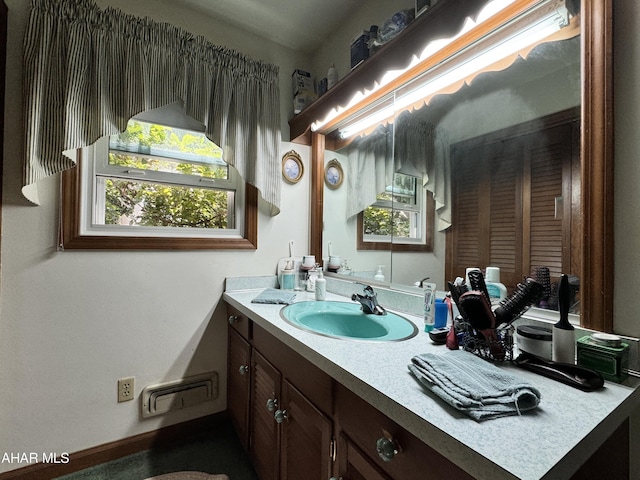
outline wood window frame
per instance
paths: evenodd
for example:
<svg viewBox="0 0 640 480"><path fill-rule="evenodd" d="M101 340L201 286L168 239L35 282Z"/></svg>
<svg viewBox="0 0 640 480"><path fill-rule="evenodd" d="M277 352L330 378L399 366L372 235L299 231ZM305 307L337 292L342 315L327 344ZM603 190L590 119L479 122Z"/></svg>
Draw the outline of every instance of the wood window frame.
<svg viewBox="0 0 640 480"><path fill-rule="evenodd" d="M61 223L59 243L62 249L152 250L253 250L257 249L258 231L258 190L247 182L245 186L245 217L243 238L207 238L185 237L117 236L91 235L82 235L81 230L81 160L76 166L63 172L61 180Z"/></svg>

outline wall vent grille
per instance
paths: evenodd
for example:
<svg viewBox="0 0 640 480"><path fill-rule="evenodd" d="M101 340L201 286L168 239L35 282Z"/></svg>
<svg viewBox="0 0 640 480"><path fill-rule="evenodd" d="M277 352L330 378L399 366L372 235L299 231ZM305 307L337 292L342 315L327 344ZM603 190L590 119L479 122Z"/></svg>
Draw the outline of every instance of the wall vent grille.
<svg viewBox="0 0 640 480"><path fill-rule="evenodd" d="M179 380L148 386L143 389L141 397L142 399L142 415L144 418L167 413L171 411L178 410L213 400L218 397L218 374L215 372L210 372L203 374L184 378Z"/></svg>

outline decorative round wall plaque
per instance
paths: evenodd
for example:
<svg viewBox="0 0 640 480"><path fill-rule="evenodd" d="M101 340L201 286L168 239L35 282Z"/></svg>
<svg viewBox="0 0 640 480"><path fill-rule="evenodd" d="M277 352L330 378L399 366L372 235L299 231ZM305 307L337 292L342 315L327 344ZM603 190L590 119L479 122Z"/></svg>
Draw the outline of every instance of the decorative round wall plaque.
<svg viewBox="0 0 640 480"><path fill-rule="evenodd" d="M293 150L286 153L282 158L282 174L284 178L288 183L295 184L302 178L304 169L300 155Z"/></svg>
<svg viewBox="0 0 640 480"><path fill-rule="evenodd" d="M344 173L341 165L335 158L327 163L325 170L325 182L328 188L333 189L337 189L342 185L344 178Z"/></svg>

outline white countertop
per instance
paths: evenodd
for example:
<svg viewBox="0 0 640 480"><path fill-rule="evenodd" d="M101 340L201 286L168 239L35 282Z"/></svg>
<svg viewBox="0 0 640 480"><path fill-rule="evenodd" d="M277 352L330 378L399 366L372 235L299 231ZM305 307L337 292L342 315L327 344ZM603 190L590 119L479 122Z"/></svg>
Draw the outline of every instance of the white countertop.
<svg viewBox="0 0 640 480"><path fill-rule="evenodd" d="M499 366L527 380L541 391L541 399L538 409L522 415L489 420L478 423L425 391L408 371L407 366L414 355L427 352L445 352L447 347L434 345L423 331L421 318L399 313L417 324L420 330L416 337L402 342L369 342L328 338L301 330L284 321L279 315L282 305L252 304L251 300L264 289L253 290L226 291L223 299L341 383L450 460L477 478L562 479L570 477L597 449L602 443L640 403L640 394L636 377L629 381L634 387L605 382L605 388L595 392L585 392L508 364ZM314 300L313 293L298 292L295 302ZM327 300L352 301L347 298L327 292Z"/></svg>

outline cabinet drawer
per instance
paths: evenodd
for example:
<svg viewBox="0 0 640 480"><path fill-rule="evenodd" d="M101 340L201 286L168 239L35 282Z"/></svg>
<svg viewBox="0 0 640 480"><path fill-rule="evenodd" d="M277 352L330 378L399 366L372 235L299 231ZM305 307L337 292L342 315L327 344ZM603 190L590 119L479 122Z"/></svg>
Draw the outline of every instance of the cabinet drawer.
<svg viewBox="0 0 640 480"><path fill-rule="evenodd" d="M450 461L394 422L368 403L341 385L336 385L335 393L336 397L335 410L335 416L337 427L349 437L354 444L382 470L389 474L392 478L400 480L424 480L428 478L438 479L443 478L468 479L473 478ZM391 461L383 461L377 453L377 441L385 436L383 431L387 431L400 447L400 451Z"/></svg>
<svg viewBox="0 0 640 480"><path fill-rule="evenodd" d="M246 340L250 340L251 327L251 322L248 318L233 307L227 304L227 313L229 325L236 331Z"/></svg>

